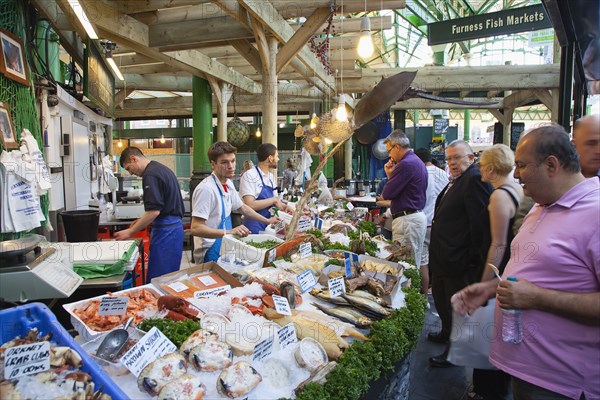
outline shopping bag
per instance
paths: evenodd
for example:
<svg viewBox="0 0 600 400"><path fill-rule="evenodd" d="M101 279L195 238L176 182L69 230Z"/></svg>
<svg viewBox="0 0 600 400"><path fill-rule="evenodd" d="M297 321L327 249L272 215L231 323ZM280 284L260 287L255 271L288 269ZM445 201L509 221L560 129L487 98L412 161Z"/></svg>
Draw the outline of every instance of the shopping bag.
<svg viewBox="0 0 600 400"><path fill-rule="evenodd" d="M478 309L471 315L462 316L454 312L453 315L453 326L450 338L451 344L449 353L447 358L452 364L466 366L479 369L497 369L488 361L490 344L496 333L494 325L494 317L495 299L488 301L487 305Z"/></svg>

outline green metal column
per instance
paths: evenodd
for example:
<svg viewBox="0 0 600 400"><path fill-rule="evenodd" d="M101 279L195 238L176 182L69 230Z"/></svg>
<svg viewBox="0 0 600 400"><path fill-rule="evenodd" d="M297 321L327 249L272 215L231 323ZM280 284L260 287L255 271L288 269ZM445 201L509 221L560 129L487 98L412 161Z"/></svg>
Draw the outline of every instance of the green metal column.
<svg viewBox="0 0 600 400"><path fill-rule="evenodd" d="M466 109L464 111L464 141L469 141L470 139L470 110Z"/></svg>
<svg viewBox="0 0 600 400"><path fill-rule="evenodd" d="M64 77L61 68L59 56L59 37L51 27L47 21L45 20L38 22L36 32L37 30L36 45L42 63L47 66L54 80L58 82L64 82ZM40 66L40 60L34 58L34 61L39 71L45 69Z"/></svg>
<svg viewBox="0 0 600 400"><path fill-rule="evenodd" d="M406 110L394 110L394 129L400 129L405 132L406 126Z"/></svg>
<svg viewBox="0 0 600 400"><path fill-rule="evenodd" d="M210 86L207 80L194 76L192 80L193 102L193 171L205 171L210 170L210 165L207 154L207 150L213 144L212 129L212 94Z"/></svg>
<svg viewBox="0 0 600 400"><path fill-rule="evenodd" d="M208 149L213 143L212 122L212 94L210 86L207 80L193 76L192 81L193 105L193 114L192 118L193 122L193 161L192 176L190 180L190 193L194 193L193 192L198 183L212 172L210 166L207 153Z"/></svg>

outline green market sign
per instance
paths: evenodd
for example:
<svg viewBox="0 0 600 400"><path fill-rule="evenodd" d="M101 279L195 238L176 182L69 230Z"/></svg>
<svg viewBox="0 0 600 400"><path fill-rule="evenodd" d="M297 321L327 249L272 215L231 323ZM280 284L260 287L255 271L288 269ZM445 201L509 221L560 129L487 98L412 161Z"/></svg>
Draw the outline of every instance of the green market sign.
<svg viewBox="0 0 600 400"><path fill-rule="evenodd" d="M456 42L486 37L504 35L521 32L552 28L550 19L542 4L520 8L505 10L497 12L439 22L428 24L428 45L432 45Z"/></svg>

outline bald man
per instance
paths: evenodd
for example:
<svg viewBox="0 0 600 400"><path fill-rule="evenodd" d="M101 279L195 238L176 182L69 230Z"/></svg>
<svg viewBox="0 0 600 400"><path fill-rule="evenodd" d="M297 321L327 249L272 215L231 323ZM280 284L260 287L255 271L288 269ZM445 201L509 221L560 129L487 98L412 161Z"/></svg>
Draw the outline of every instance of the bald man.
<svg viewBox="0 0 600 400"><path fill-rule="evenodd" d="M573 134L573 140L576 150L579 155L579 160L583 175L587 178L595 177L600 175L600 114L584 116L576 122Z"/></svg>

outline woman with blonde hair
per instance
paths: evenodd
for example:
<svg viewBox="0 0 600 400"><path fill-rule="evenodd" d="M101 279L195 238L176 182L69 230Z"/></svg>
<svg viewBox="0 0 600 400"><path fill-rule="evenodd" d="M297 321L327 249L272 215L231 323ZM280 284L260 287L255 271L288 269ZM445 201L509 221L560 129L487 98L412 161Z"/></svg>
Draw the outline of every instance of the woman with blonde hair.
<svg viewBox="0 0 600 400"><path fill-rule="evenodd" d="M491 184L494 190L490 196L488 205L489 221L490 226L484 230L483 246L487 253L486 263L483 267L482 282L492 279L496 276L490 266L492 264L498 268L501 275L510 257L510 245L514 236L512 229L519 206L524 196L522 187L513 180L512 175L515 160L513 151L507 146L503 144L496 144L482 153L479 159L479 166L483 181ZM498 370L473 369L473 392L469 393L469 399L502 399L508 391L510 378L505 372ZM487 217L481 220L488 221Z"/></svg>

